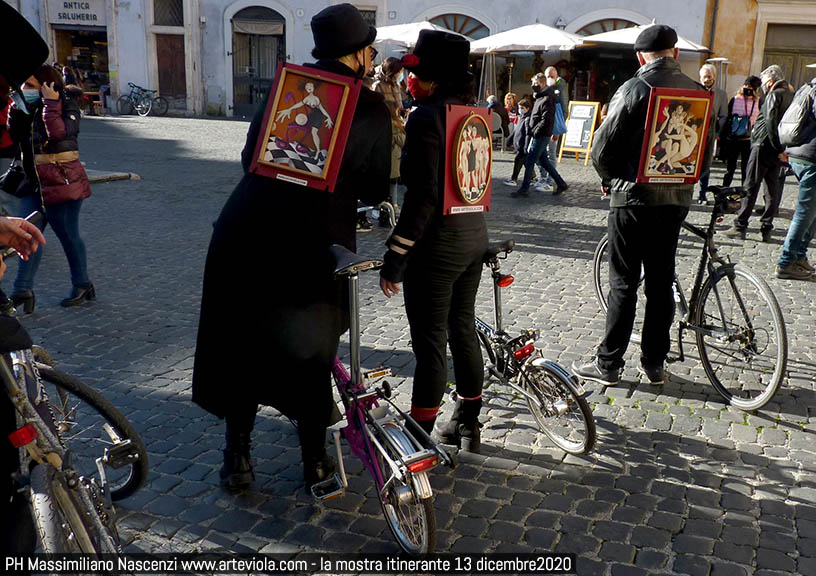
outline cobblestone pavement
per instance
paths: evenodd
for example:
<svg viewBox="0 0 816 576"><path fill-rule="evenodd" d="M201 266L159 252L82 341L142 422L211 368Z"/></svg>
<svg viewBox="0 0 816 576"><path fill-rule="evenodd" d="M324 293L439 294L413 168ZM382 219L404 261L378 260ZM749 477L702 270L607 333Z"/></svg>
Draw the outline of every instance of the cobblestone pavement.
<svg viewBox="0 0 816 576"><path fill-rule="evenodd" d="M725 406L704 376L694 345L688 341L686 362L670 366L671 380L653 388L636 373L638 347L630 347L621 387L593 389L590 397L599 430L597 449L587 458L566 457L538 433L523 403L493 386L487 393L482 456L463 455L458 469L432 473L440 552L559 551L579 553L579 575L666 574L816 574L816 461L814 387L816 373L814 283L776 280L772 275L795 197L795 184L787 184L782 214L770 244L760 243L757 221L743 244L718 236L724 252L763 275L776 293L787 320L790 349L788 378L774 400L758 414L745 413ZM397 552L369 480L353 457L345 462L352 475L347 495L319 506L303 491L297 438L291 425L268 408L261 411L254 438L257 478L253 491L232 497L218 487L224 424L190 403L190 384L204 259L213 221L240 175L239 155L248 124L228 121L161 118L86 119L81 138L82 157L92 169L138 173L143 180L97 184L81 215L98 301L83 307L62 310L57 303L70 289L66 262L52 233L37 281L37 311L23 322L63 368L103 391L135 424L148 446L152 469L148 485L121 504L121 527L131 550L331 551ZM494 165L493 209L488 216L491 239L515 238L518 247L505 264L517 280L505 293L505 316L512 328L540 327L545 355L566 365L591 353L601 337L604 321L593 294L590 270L594 247L605 230L606 207L591 169L569 159L559 166L571 187L561 198L542 193L514 201L501 181L510 174L511 158L500 154ZM375 274L362 278L364 367L387 364L394 369L397 402L408 407L413 363L401 296L388 301L377 292ZM271 278L297 272L296 249L256 247L259 265L268 265ZM258 375L274 384L274 366L264 366L262 359L242 358L240 341L224 341L224 357L258 362ZM385 228L360 236L361 253L382 255ZM684 240L680 248L679 271L687 275L695 262L697 244ZM239 314L257 314L241 301L239 273L234 294L224 294L224 304ZM491 317L490 277L484 273L478 314ZM707 212L694 206L690 218L702 223ZM9 290L13 263L3 286Z"/></svg>

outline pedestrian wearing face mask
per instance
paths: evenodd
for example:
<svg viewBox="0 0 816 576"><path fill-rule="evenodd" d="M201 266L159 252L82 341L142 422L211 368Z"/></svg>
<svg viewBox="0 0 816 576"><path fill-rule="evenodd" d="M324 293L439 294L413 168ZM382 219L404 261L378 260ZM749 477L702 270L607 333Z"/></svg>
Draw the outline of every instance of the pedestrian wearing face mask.
<svg viewBox="0 0 816 576"><path fill-rule="evenodd" d="M723 128L728 117L728 97L726 92L719 88L715 87L716 77L716 69L711 63L706 63L701 67L699 72L700 82L706 89L714 95L711 114L711 117L714 121L712 128L716 130L715 135L719 135ZM707 159L705 165L709 167L700 174L699 185L698 204L705 204L706 200L706 191L708 187L710 173L710 166L713 155L713 146L706 148L705 152Z"/></svg>
<svg viewBox="0 0 816 576"><path fill-rule="evenodd" d="M566 81L559 76L557 69L553 66L548 66L544 72L547 86L552 89L557 97L556 103L556 107L560 106L562 116L566 119L569 109L569 102L568 87ZM550 162L554 167L557 162L557 153L560 134L551 137L547 147L547 152ZM536 191L552 191L552 179L548 172L544 172L544 180L540 185L536 187Z"/></svg>
<svg viewBox="0 0 816 576"><path fill-rule="evenodd" d="M450 169L445 163L446 149L453 144L446 140L445 117L447 104L470 105L474 100L473 79L468 62L470 43L461 36L439 31L421 31L414 53L403 58L403 66L409 70L409 89L419 103L408 119L400 174L407 190L400 218L388 242L379 286L388 298L399 292L399 284L404 281L406 313L410 324L412 345L416 361L410 414L428 433L432 432L447 382L447 345L450 344L459 399L451 421L439 436L442 442L459 445L466 451L479 452L480 428L478 417L482 404L483 363L475 326L475 298L481 276L482 257L487 247L487 230L482 212L444 215L443 208L445 181Z"/></svg>
<svg viewBox="0 0 816 576"><path fill-rule="evenodd" d="M60 302L63 307L78 306L95 299L96 293L88 275L86 247L79 229L79 216L83 201L91 195L90 183L79 157L78 137L80 126L79 90L64 87L62 74L52 66L41 66L25 83L22 89L30 115L26 115L20 110L12 110L10 118L10 134L22 146L31 146L23 142L32 134L36 168L43 196L34 191L20 199L18 214L24 217L45 205L48 222L58 238L68 261L72 286L71 293ZM44 250L39 250L29 260L21 262L18 268L11 300L27 314L33 312L35 305L34 280Z"/></svg>
<svg viewBox="0 0 816 576"><path fill-rule="evenodd" d="M511 194L511 197L528 197L533 174L534 166L538 163L544 171L552 177L557 186L552 195L559 195L569 187L557 171L547 149L551 140L555 116L555 107L558 97L552 87L547 87L545 74L539 73L533 77L531 87L534 99L533 108L528 121L531 137L528 147L524 178L520 188Z"/></svg>
<svg viewBox="0 0 816 576"><path fill-rule="evenodd" d="M745 239L750 216L756 202L760 187L765 181L765 207L761 217L761 237L763 242L770 242L773 226L773 222L781 196L785 178L780 178L780 174L784 174L783 165L787 160L784 147L779 143L778 128L781 119L793 99L793 94L784 78L782 69L777 65L772 65L762 71L760 77L765 97L761 105L759 115L751 133L751 151L749 156L746 181L744 186L747 192L734 221L733 227L724 233L734 239Z"/></svg>
<svg viewBox="0 0 816 576"><path fill-rule="evenodd" d="M759 98L756 92L762 83L759 77L749 76L738 92L729 102L729 116L722 130L720 141L723 159L726 163L726 172L723 178L722 185L726 187L731 185L738 161L740 161L741 177L741 185L744 185L751 145L750 137L752 129L758 119L760 107Z"/></svg>

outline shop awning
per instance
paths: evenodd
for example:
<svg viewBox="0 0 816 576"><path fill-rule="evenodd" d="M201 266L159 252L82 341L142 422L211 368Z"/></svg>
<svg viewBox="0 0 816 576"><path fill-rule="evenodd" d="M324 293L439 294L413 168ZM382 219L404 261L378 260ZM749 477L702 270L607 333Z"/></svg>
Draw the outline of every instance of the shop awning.
<svg viewBox="0 0 816 576"><path fill-rule="evenodd" d="M570 50L584 41L581 37L543 24L538 23L509 30L480 39L471 43L471 52L476 54L557 50Z"/></svg>
<svg viewBox="0 0 816 576"><path fill-rule="evenodd" d="M459 35L467 39L468 37L427 21L420 21L411 23L380 27L377 28L377 36L374 44L375 46L387 44L411 48L416 44L420 31L425 30L437 30Z"/></svg>
<svg viewBox="0 0 816 576"><path fill-rule="evenodd" d="M233 32L253 35L276 36L284 34L284 22L266 21L248 20L232 19Z"/></svg>
<svg viewBox="0 0 816 576"><path fill-rule="evenodd" d="M589 36L583 38L584 46L599 44L613 44L633 46L637 38L643 30L655 24L642 25L605 32ZM693 42L678 35L678 41L676 45L680 50L696 52L710 52L709 48Z"/></svg>

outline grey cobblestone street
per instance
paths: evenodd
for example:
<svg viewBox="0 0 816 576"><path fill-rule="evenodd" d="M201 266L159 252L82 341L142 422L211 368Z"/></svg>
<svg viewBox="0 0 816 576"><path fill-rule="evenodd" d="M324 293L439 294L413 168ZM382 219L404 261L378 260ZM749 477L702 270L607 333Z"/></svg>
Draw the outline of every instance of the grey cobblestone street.
<svg viewBox="0 0 816 576"><path fill-rule="evenodd" d="M457 470L437 469L432 475L440 552L559 551L579 554L579 575L691 574L696 575L816 575L816 348L816 283L779 280L772 276L796 197L795 179L790 177L771 244L760 243L758 218L753 219L745 243L717 236L723 253L752 268L772 286L786 318L789 342L788 377L772 402L756 414L727 407L705 377L692 336L686 336L686 362L670 365L670 382L652 387L636 371L639 348L632 344L620 387L588 386L600 437L588 458L567 457L539 433L523 401L493 385L486 391L482 455L461 454ZM298 439L291 424L266 407L259 416L254 439L256 487L245 495L231 496L218 487L224 424L190 402L190 387L203 267L212 223L241 174L239 156L249 124L231 121L137 117L85 119L79 149L89 169L139 173L141 180L99 184L84 205L81 223L98 300L84 307L62 309L58 302L70 289L68 268L56 238L51 232L36 283L37 310L21 321L62 367L104 393L137 426L151 455L149 484L120 505L120 528L131 550L185 552L203 550L283 552L310 551L397 552L370 481L354 457L345 460L351 482L346 496L318 506L303 490ZM516 276L516 283L503 293L508 331L539 327L544 355L567 366L595 351L605 322L592 288L592 253L606 226L607 202L600 197L598 180L591 168L567 158L558 168L572 187L560 197L535 193L528 199L511 199L502 183L513 167L510 154L498 154L494 164L493 207L487 218L492 241L513 237L517 246L502 268ZM378 290L376 273L362 277L363 368L390 365L398 404L409 406L413 364L402 297L386 300ZM285 281L298 275L297 246L246 246L269 271L270 282ZM263 358L244 358L239 334L224 340L224 361L256 363L258 377L272 386L297 386L297 382L281 382ZM678 259L679 275L690 276L700 243L683 235ZM241 270L235 270L235 292L223 295L223 304L240 316L260 313L241 300ZM359 238L359 252L380 257L388 230L378 227ZM477 313L492 318L490 276L484 272ZM711 209L694 206L689 219L702 224ZM3 287L9 291L16 267L11 263ZM446 400L441 421L446 420L453 404ZM240 390L239 382L224 382L225 389ZM306 221L310 214L291 214Z"/></svg>

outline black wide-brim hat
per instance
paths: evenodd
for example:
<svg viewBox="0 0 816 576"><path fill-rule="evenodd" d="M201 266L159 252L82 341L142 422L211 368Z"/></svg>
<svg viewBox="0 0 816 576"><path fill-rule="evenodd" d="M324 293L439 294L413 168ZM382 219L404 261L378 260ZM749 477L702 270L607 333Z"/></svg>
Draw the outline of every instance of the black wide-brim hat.
<svg viewBox="0 0 816 576"><path fill-rule="evenodd" d="M311 21L311 25L315 46L312 52L313 57L319 59L337 59L348 54L352 54L365 47L372 44L376 37L377 31L375 27L367 23L358 9L350 4L344 3L327 7L316 14Z"/></svg>
<svg viewBox="0 0 816 576"><path fill-rule="evenodd" d="M424 81L445 82L459 82L472 79L469 62L470 42L462 36L443 31L429 30L421 30L418 39L412 54L406 55L402 60L403 66Z"/></svg>
<svg viewBox="0 0 816 576"><path fill-rule="evenodd" d="M47 60L49 53L47 44L26 19L18 12L5 2L0 2L0 58L0 75L4 76L12 87L18 88Z"/></svg>

